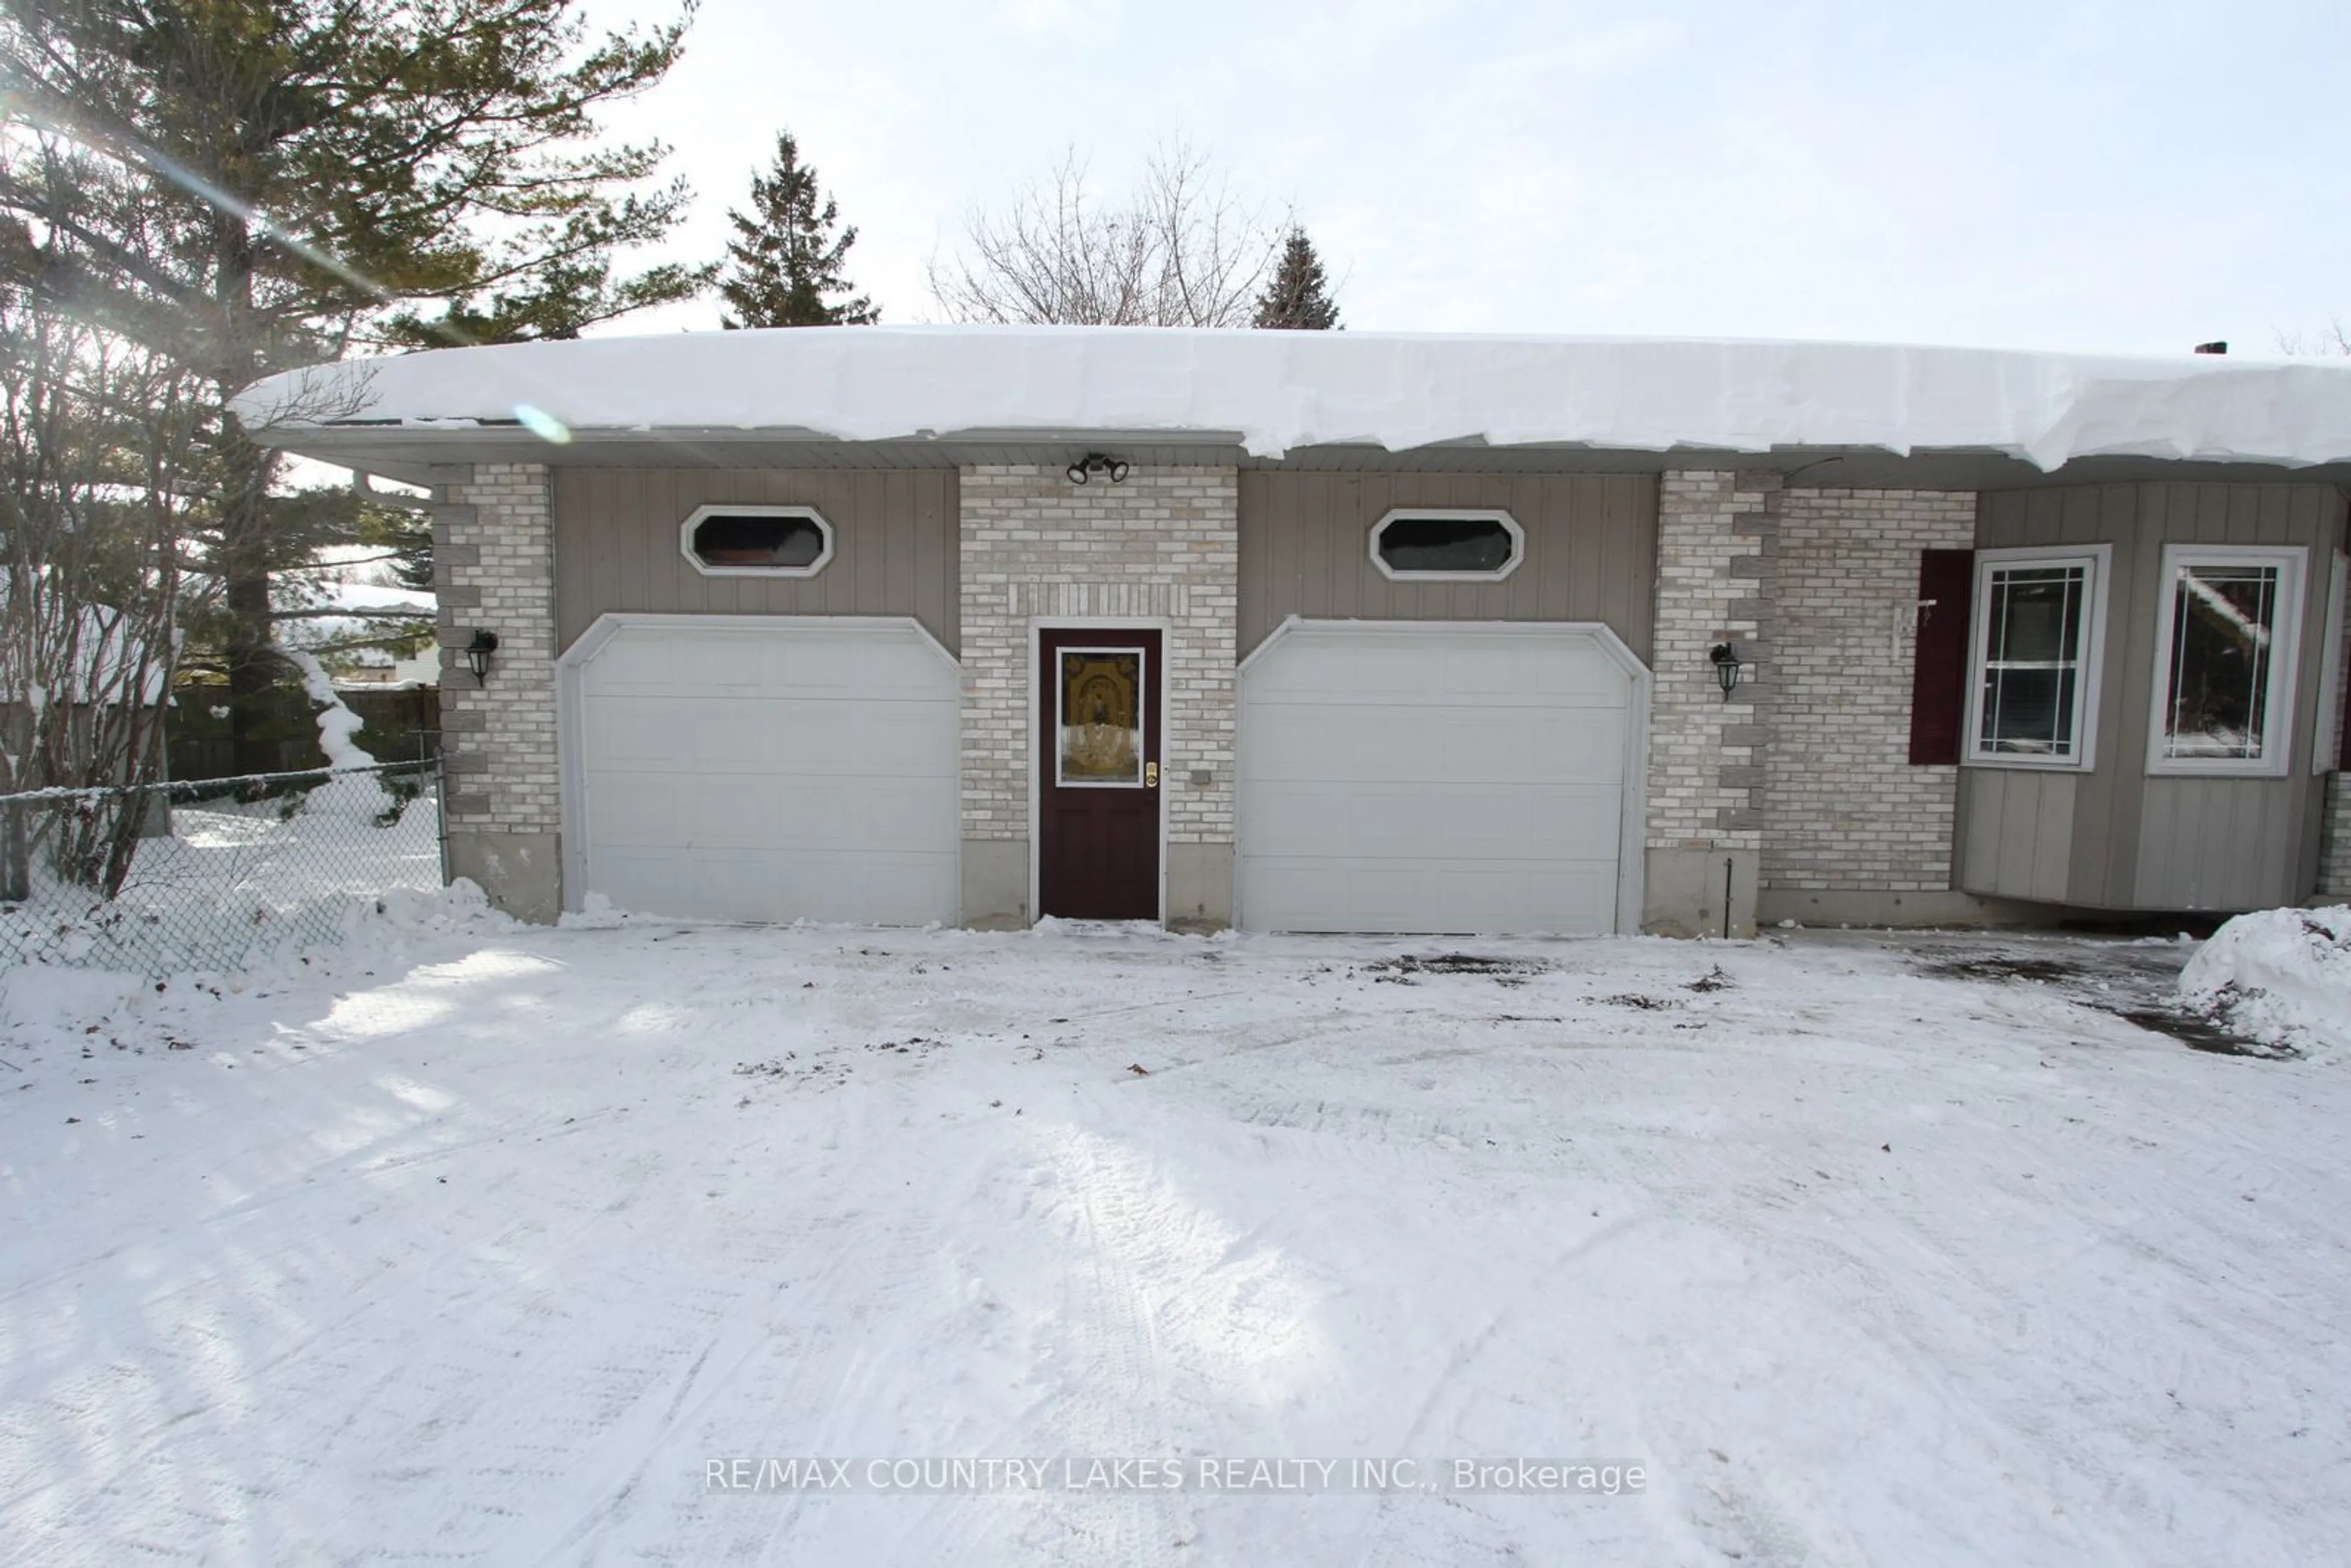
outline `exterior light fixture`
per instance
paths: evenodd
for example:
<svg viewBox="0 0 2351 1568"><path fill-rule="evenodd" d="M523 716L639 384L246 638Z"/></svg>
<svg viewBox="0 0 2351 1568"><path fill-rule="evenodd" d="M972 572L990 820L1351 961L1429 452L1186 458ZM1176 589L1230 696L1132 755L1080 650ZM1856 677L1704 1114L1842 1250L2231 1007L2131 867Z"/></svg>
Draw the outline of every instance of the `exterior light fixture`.
<svg viewBox="0 0 2351 1568"><path fill-rule="evenodd" d="M1081 486L1087 485L1094 475L1105 475L1113 485L1123 484L1129 473L1129 464L1095 452L1070 465L1064 472L1071 484Z"/></svg>
<svg viewBox="0 0 2351 1568"><path fill-rule="evenodd" d="M1708 655L1724 699L1727 703L1740 681L1743 664L1734 646L1728 643L1714 644Z"/></svg>
<svg viewBox="0 0 2351 1568"><path fill-rule="evenodd" d="M476 630L465 650L467 664L478 685L486 684L493 654L499 647L499 639L495 632L483 629Z"/></svg>

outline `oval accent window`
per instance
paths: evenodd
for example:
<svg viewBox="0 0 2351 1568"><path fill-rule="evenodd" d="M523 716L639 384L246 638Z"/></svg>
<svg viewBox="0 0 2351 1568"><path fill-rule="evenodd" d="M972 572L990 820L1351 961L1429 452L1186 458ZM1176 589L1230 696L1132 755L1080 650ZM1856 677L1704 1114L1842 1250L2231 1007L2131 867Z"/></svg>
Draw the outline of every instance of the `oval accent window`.
<svg viewBox="0 0 2351 1568"><path fill-rule="evenodd" d="M1384 574L1395 580L1499 580L1508 576L1523 557L1524 540L1520 527L1507 512L1493 510L1415 509L1389 512L1371 531L1371 559Z"/></svg>
<svg viewBox="0 0 2351 1568"><path fill-rule="evenodd" d="M834 549L832 527L813 508L798 507L708 506L697 509L681 528L681 549L698 571L713 575L813 576L828 563Z"/></svg>

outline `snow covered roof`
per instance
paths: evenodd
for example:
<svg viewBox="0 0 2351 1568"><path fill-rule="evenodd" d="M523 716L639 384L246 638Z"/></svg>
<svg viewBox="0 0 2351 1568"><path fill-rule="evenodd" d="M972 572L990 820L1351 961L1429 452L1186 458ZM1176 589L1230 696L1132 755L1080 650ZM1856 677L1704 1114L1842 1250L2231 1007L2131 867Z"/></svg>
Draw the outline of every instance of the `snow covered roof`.
<svg viewBox="0 0 2351 1568"><path fill-rule="evenodd" d="M371 622L389 617L419 617L430 621L437 601L434 593L370 582L331 579L307 585L313 616L284 623L278 636L289 651L315 652L364 634ZM417 653L399 655L379 646L343 647L340 656L349 666L389 672L393 683L436 685L441 664L440 648L429 644ZM299 602L302 596L288 594L287 602ZM371 689L381 689L383 683L369 682ZM315 613L332 609L343 614Z"/></svg>
<svg viewBox="0 0 2351 1568"><path fill-rule="evenodd" d="M16 626L16 639L0 639L0 703L31 702L37 707L54 702L108 705L125 702L135 678L145 705L162 701L165 692L165 660L155 655L125 612L109 604L68 606L53 593L37 612L26 608L26 620ZM14 583L8 571L0 569L0 600L8 597Z"/></svg>
<svg viewBox="0 0 2351 1568"><path fill-rule="evenodd" d="M234 407L275 444L331 456L334 432L528 431L558 443L622 432L747 431L866 441L1075 437L1102 431L1221 440L1262 458L1316 444L1367 445L1395 451L1459 442L1653 452L1682 448L1746 453L1800 446L1993 452L2052 470L2076 457L2121 455L2301 466L2351 459L2351 361L2255 362L2221 357L2126 358L1861 344L1088 328L854 328L694 333L444 350L280 374L245 391Z"/></svg>

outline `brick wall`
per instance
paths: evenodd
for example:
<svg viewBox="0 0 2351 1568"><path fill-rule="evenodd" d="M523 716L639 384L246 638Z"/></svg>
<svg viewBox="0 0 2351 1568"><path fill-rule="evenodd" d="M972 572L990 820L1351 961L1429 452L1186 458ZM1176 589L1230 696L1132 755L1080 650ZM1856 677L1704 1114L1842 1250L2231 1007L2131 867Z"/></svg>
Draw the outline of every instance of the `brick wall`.
<svg viewBox="0 0 2351 1568"><path fill-rule="evenodd" d="M2327 778L2321 863L2316 891L2332 898L2351 900L2351 774L2337 772ZM2341 659L2344 682L2351 685L2351 624L2346 624ZM2340 690L2334 696L2341 701Z"/></svg>
<svg viewBox="0 0 2351 1568"><path fill-rule="evenodd" d="M1777 476L1716 471L1667 472L1660 489L1653 696L1646 792L1647 846L1654 850L1757 850L1761 844L1761 790L1775 664L1771 600L1778 551ZM1708 658L1709 648L1727 640L1748 664L1740 685L1726 702Z"/></svg>
<svg viewBox="0 0 2351 1568"><path fill-rule="evenodd" d="M2328 778L2322 862L2317 887L2319 893L2335 899L2351 899L2351 774L2337 773Z"/></svg>
<svg viewBox="0 0 2351 1568"><path fill-rule="evenodd" d="M486 465L473 468L470 478L440 486L434 513L438 633L443 651L442 723L450 790L446 811L450 830L555 833L559 826L550 507L547 469L542 465ZM463 648L478 628L493 631L500 640L486 685L474 681Z"/></svg>
<svg viewBox="0 0 2351 1568"><path fill-rule="evenodd" d="M1791 490L1781 495L1776 608L1779 667L1773 691L1771 743L1764 771L1763 807L1771 826L1761 865L1763 886L1775 889L1926 891L1949 888L1957 768L1911 766L1907 762L1920 551L1972 546L1976 497L1967 493Z"/></svg>
<svg viewBox="0 0 2351 1568"><path fill-rule="evenodd" d="M1029 831L1030 706L1029 627L1034 618L1164 618L1171 624L1166 651L1171 697L1162 744L1170 842L1230 842L1233 813L1234 677L1238 578L1237 475L1231 468L1134 469L1123 485L1071 486L1059 466L982 465L962 474L963 817L967 840L1026 840Z"/></svg>

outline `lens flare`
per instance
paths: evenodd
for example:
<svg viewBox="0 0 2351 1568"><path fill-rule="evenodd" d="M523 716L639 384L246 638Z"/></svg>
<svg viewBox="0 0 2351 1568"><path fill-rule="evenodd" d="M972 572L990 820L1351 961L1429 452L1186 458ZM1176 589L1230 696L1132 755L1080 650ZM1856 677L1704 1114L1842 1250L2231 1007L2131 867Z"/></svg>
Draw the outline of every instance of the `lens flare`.
<svg viewBox="0 0 2351 1568"><path fill-rule="evenodd" d="M122 166L141 169L249 225L254 233L383 306L397 306L402 300L392 290L327 250L287 230L259 208L218 187L156 149L105 127L85 123L86 117L49 94L37 99L17 83L0 80L0 131L10 121L19 121L68 140ZM512 411L517 423L538 438L555 446L572 443L573 432L562 420L532 403L517 402ZM425 321L423 329L454 346L474 346L474 339L443 321Z"/></svg>
<svg viewBox="0 0 2351 1568"><path fill-rule="evenodd" d="M570 429L558 418L533 404L517 402L513 409L515 417L523 427L544 441L556 445L568 444L573 437Z"/></svg>

